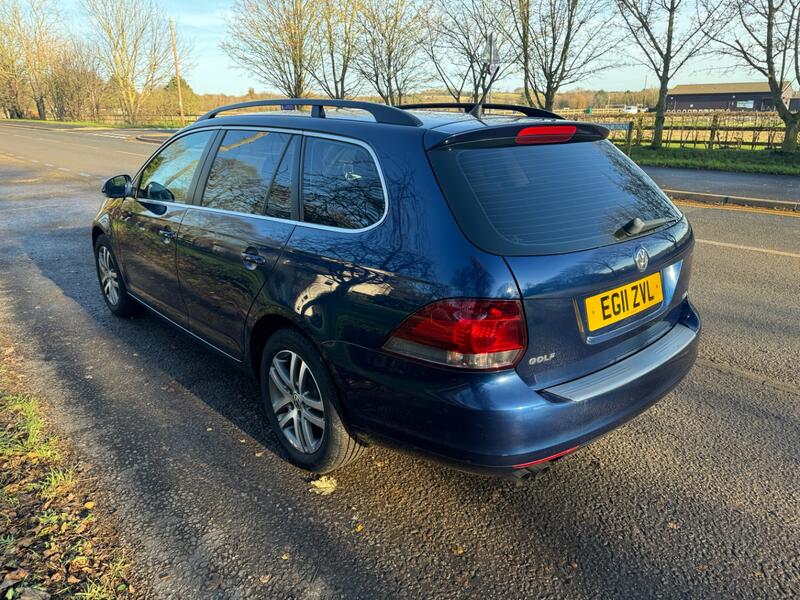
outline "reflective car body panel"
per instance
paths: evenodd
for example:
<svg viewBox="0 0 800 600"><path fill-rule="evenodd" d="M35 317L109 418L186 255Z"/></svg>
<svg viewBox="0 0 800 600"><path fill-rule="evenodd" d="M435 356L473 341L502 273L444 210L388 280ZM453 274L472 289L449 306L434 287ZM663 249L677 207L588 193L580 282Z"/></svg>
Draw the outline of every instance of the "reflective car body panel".
<svg viewBox="0 0 800 600"><path fill-rule="evenodd" d="M269 278L284 246L294 228L294 224L263 219L253 216L227 214L223 212L190 207L182 222L178 238L177 267L181 278L180 285L186 308L190 330L240 361L244 354L244 328L252 305L264 284ZM241 255L248 252L264 259L263 263L247 268Z"/></svg>
<svg viewBox="0 0 800 600"><path fill-rule="evenodd" d="M175 238L165 237L178 232L186 210L186 206L155 202L142 202L127 197L119 207L119 218L113 220L112 230L115 244L127 285L132 292L176 323L183 325L187 324L187 315L179 287L176 264L176 249Z"/></svg>
<svg viewBox="0 0 800 600"><path fill-rule="evenodd" d="M646 235L593 249L538 256L501 255L485 251L468 238L453 213L425 150L449 136L491 122L461 115L433 115L419 127L383 124L351 118L314 118L276 113L239 115L202 121L181 130L173 139L196 132L238 129L290 133L303 140L292 181L292 219L209 208L203 197L203 184L223 135L219 133L201 158L184 203L142 199L106 200L95 221L95 231L110 235L128 286L135 297L235 361L257 369L265 337L279 327L291 326L305 334L319 349L339 389L341 408L352 430L361 437L429 455L468 470L506 473L521 465L587 443L638 414L677 385L693 365L701 322L687 297L694 237L686 218ZM382 344L412 313L435 301L454 298L512 299L521 301L527 326L527 348L515 367L489 372L473 372L437 366L386 352ZM302 147L314 136L367 148L380 176L386 207L380 218L362 228L346 229L303 221ZM665 336L678 325L694 335L687 345L640 376L578 402L547 392L553 386L582 379L629 360ZM584 298L654 273L661 273L665 297L660 305L595 332L587 329ZM634 255L644 247L650 260L644 272L637 267ZM250 173L248 177L263 177L267 197L275 175ZM342 177L357 182L362 175L345 166ZM168 227L176 234L167 244L159 233ZM503 126L520 120L503 118Z"/></svg>

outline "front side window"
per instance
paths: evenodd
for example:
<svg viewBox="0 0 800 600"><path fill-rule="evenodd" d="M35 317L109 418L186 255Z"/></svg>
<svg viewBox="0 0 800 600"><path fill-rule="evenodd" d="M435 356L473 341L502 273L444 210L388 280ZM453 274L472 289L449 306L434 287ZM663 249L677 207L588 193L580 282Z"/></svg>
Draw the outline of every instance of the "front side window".
<svg viewBox="0 0 800 600"><path fill-rule="evenodd" d="M385 200L382 185L375 163L367 150L358 145L322 138L308 137L306 143L303 164L302 198L303 202L303 220L310 223L349 229L360 229L380 221L385 209Z"/></svg>
<svg viewBox="0 0 800 600"><path fill-rule="evenodd" d="M189 189L200 159L206 146L217 131L204 131L186 135L172 142L157 154L148 164L143 171L138 188L137 198L186 203L188 199Z"/></svg>
<svg viewBox="0 0 800 600"><path fill-rule="evenodd" d="M263 214L269 191L277 169L291 136L289 134L263 131L241 130L231 130L226 132L213 163L203 196L203 206L232 211L259 215Z"/></svg>

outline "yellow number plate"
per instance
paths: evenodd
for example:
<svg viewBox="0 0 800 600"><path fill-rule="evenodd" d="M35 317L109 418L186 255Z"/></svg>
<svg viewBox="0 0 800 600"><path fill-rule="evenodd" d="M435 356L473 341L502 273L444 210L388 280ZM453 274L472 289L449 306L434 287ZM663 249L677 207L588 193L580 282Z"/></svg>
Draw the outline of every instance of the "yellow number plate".
<svg viewBox="0 0 800 600"><path fill-rule="evenodd" d="M591 332L612 324L659 304L663 301L663 295L660 272L658 272L644 278L585 299L588 327Z"/></svg>

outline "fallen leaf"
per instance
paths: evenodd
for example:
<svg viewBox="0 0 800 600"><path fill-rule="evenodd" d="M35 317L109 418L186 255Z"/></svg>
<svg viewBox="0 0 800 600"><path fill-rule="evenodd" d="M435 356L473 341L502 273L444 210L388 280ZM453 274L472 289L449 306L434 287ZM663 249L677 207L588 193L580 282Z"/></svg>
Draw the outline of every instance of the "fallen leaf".
<svg viewBox="0 0 800 600"><path fill-rule="evenodd" d="M209 432L213 431L213 428L209 427L207 427L206 431Z"/></svg>
<svg viewBox="0 0 800 600"><path fill-rule="evenodd" d="M80 583L81 580L73 575L69 575L66 580L67 583L72 585Z"/></svg>
<svg viewBox="0 0 800 600"><path fill-rule="evenodd" d="M17 569L6 574L3 580L0 584L0 591L4 590L10 587L15 585L19 582L27 578L29 574L25 569Z"/></svg>
<svg viewBox="0 0 800 600"><path fill-rule="evenodd" d="M95 502L93 501L88 501L84 504L84 508L88 510L92 510L95 506Z"/></svg>
<svg viewBox="0 0 800 600"><path fill-rule="evenodd" d="M27 587L22 589L18 596L15 597L19 600L48 600L51 596L50 594L42 590L40 590L33 588Z"/></svg>
<svg viewBox="0 0 800 600"><path fill-rule="evenodd" d="M465 553L465 549L461 546L457 544L453 545L451 549L453 554L457 556L463 555Z"/></svg>
<svg viewBox="0 0 800 600"><path fill-rule="evenodd" d="M364 529L364 525L360 523L359 523L355 526L354 531L357 533L359 533L363 531Z"/></svg>
<svg viewBox="0 0 800 600"><path fill-rule="evenodd" d="M321 495L326 496L331 494L337 489L337 482L333 477L327 476L323 476L310 482L309 491Z"/></svg>
<svg viewBox="0 0 800 600"><path fill-rule="evenodd" d="M679 528L679 526L677 523L673 522L668 522L668 528L675 530Z"/></svg>
<svg viewBox="0 0 800 600"><path fill-rule="evenodd" d="M256 452L255 455L256 457L260 457L263 456L264 452L265 451L258 451L260 452Z"/></svg>
<svg viewBox="0 0 800 600"><path fill-rule="evenodd" d="M262 584L266 584L270 581L271 577L270 575L263 575L259 577L259 582Z"/></svg>
<svg viewBox="0 0 800 600"><path fill-rule="evenodd" d="M281 555L281 559L285 561L289 560L290 558L290 557L289 553L284 553Z"/></svg>

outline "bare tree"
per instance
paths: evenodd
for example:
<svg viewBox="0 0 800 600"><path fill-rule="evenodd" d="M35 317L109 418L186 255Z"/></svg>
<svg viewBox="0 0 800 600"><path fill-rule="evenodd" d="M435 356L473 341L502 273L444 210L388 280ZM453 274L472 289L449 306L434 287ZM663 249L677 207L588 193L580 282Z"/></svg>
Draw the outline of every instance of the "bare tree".
<svg viewBox="0 0 800 600"><path fill-rule="evenodd" d="M772 101L785 126L785 132L781 150L789 152L797 150L798 130L800 126L800 111L789 110L787 94L791 82L800 83L800 0L726 0L723 22L725 26L708 32L719 54L733 58L741 65L755 70L768 81Z"/></svg>
<svg viewBox="0 0 800 600"><path fill-rule="evenodd" d="M315 82L329 98L338 99L346 98L357 93L359 86L354 77L354 62L360 51L360 42L358 18L362 0L319 0L319 31L317 37L317 47L314 53L317 60L311 67L309 74Z"/></svg>
<svg viewBox="0 0 800 600"><path fill-rule="evenodd" d="M439 79L457 103L467 98L476 103L486 91L491 76L484 67L484 59L490 34L494 33L499 63L495 83L509 73L515 58L513 45L505 41L500 34L510 28L510 12L500 0L433 0L429 20L428 34L422 39L421 44Z"/></svg>
<svg viewBox="0 0 800 600"><path fill-rule="evenodd" d="M613 16L610 0L504 0L514 16L509 34L519 49L519 60L523 75L523 90L528 103L552 111L556 95L562 87L580 82L611 66L607 58L620 42L615 27L610 26Z"/></svg>
<svg viewBox="0 0 800 600"><path fill-rule="evenodd" d="M27 82L39 118L44 120L47 116L45 102L47 91L47 76L50 64L55 58L55 52L60 43L58 32L59 17L54 5L44 0L27 0L20 13L22 18L15 22L15 26L19 29L16 33L22 58L24 62Z"/></svg>
<svg viewBox="0 0 800 600"><path fill-rule="evenodd" d="M100 75L97 57L89 46L83 40L71 39L60 44L48 68L47 81L47 97L54 117L59 120L81 120L87 117L96 120L99 116L100 97L105 88L105 83Z"/></svg>
<svg viewBox="0 0 800 600"><path fill-rule="evenodd" d="M221 44L222 50L243 69L290 97L304 97L309 91L309 71L316 62L317 1L312 0L236 0L228 29L228 39Z"/></svg>
<svg viewBox="0 0 800 600"><path fill-rule="evenodd" d="M688 61L705 50L708 42L707 35L719 28L720 18L719 2L714 0L701 4L696 0L616 0L619 11L638 48L639 61L654 72L659 82L659 92L656 108L652 147L659 148L662 144L667 92L671 80Z"/></svg>
<svg viewBox="0 0 800 600"><path fill-rule="evenodd" d="M0 0L0 106L8 117L15 118L20 118L24 117L26 78L25 65L17 36L19 28L14 24L22 19L20 3Z"/></svg>
<svg viewBox="0 0 800 600"><path fill-rule="evenodd" d="M168 23L153 0L83 0L84 7L96 29L95 46L103 70L109 79L125 120L130 123L137 122L144 102L154 89L163 84L169 75L172 62Z"/></svg>
<svg viewBox="0 0 800 600"><path fill-rule="evenodd" d="M385 103L392 105L402 103L404 98L414 89L429 79L429 75L425 72L419 41L422 32L428 26L425 17L425 7L415 0L364 0L363 8L360 17L362 44L362 50L356 62L357 71L372 87Z"/></svg>

